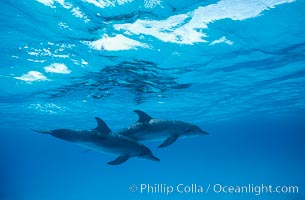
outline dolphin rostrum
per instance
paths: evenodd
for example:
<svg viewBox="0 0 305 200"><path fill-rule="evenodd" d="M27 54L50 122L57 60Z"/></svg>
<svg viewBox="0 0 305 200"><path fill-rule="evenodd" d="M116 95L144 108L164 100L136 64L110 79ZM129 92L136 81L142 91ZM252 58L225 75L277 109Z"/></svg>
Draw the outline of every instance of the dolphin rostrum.
<svg viewBox="0 0 305 200"><path fill-rule="evenodd" d="M202 130L196 125L180 121L172 120L165 120L155 119L150 116L144 112L139 110L134 110L134 112L138 114L139 117L138 121L127 128L122 130L117 133L123 135L135 140L140 141L163 140L165 141L158 147L165 147L170 145L176 141L180 137L186 137L198 135L207 135L208 133Z"/></svg>
<svg viewBox="0 0 305 200"><path fill-rule="evenodd" d="M120 135L112 132L103 120L97 117L95 117L98 124L95 129L79 131L75 130L63 129L49 130L45 131L39 130L32 130L42 133L49 134L60 139L68 141L79 145L91 150L114 155L119 156L114 160L107 163L110 165L118 165L126 161L131 157L135 157L157 161L160 161L160 159L154 156L150 149L140 143L125 136Z"/></svg>

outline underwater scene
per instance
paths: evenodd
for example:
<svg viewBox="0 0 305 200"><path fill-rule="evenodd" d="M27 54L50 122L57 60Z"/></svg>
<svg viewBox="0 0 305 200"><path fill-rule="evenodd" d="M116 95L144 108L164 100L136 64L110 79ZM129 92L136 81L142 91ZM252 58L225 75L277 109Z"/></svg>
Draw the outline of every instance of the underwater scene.
<svg viewBox="0 0 305 200"><path fill-rule="evenodd" d="M0 96L0 200L186 200L305 200L305 0L1 0L0 6L1 11Z"/></svg>

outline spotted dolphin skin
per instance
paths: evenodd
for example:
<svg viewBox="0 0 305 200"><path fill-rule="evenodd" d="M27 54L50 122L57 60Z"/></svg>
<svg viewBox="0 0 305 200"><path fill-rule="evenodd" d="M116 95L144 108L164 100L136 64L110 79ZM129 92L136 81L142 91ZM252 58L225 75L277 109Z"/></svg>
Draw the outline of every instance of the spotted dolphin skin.
<svg viewBox="0 0 305 200"><path fill-rule="evenodd" d="M120 135L112 132L103 120L97 117L95 118L98 124L98 125L95 129L79 131L67 129L60 129L44 131L42 130L33 130L40 133L49 134L57 138L77 144L84 147L88 149L104 153L119 156L114 160L107 163L110 165L117 165L121 164L126 161L130 158L134 157L152 160L156 161L160 161L160 159L154 156L150 149L140 143L125 136Z"/></svg>
<svg viewBox="0 0 305 200"><path fill-rule="evenodd" d="M208 133L202 130L196 125L180 121L172 120L167 120L155 119L150 116L144 112L139 110L134 111L139 117L138 121L127 128L122 130L117 133L123 135L135 140L140 141L144 141L161 140L165 141L158 147L165 147L170 145L175 142L178 138L183 137L188 137L198 135L207 135Z"/></svg>

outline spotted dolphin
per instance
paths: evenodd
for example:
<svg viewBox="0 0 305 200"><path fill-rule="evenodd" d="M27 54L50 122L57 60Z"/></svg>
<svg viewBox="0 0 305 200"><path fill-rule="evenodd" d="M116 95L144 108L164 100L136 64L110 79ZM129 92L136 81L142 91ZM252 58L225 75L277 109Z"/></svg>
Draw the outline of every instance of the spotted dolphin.
<svg viewBox="0 0 305 200"><path fill-rule="evenodd" d="M96 116L96 120L98 124L95 129L79 131L77 130L64 129L48 130L33 130L40 133L49 134L57 138L77 144L86 148L92 150L104 153L119 156L114 160L107 163L110 165L117 165L121 164L126 161L130 158L134 157L152 160L156 161L160 161L160 159L154 156L150 149L140 143L125 136L117 134L111 131L104 121Z"/></svg>
<svg viewBox="0 0 305 200"><path fill-rule="evenodd" d="M164 120L152 118L151 116L144 112L140 110L133 110L138 116L139 118L137 122L122 130L117 133L124 136L125 136L138 141L147 141L160 140L164 140L162 144L158 147L165 147L170 145L175 142L179 138L184 137L188 137L198 135L205 135L209 134L205 131L201 130L198 126L193 124L175 120Z"/></svg>

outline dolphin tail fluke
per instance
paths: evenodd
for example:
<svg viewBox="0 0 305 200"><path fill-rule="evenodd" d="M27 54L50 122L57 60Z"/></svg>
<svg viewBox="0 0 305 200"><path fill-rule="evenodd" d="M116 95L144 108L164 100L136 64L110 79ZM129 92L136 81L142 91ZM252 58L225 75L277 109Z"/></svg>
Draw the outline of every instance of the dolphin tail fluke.
<svg viewBox="0 0 305 200"><path fill-rule="evenodd" d="M30 129L36 132L45 134L49 134L52 132L49 130L44 130Z"/></svg>
<svg viewBox="0 0 305 200"><path fill-rule="evenodd" d="M123 163L127 161L130 157L128 156L120 156L118 157L114 160L110 162L107 163L110 165L118 165Z"/></svg>

